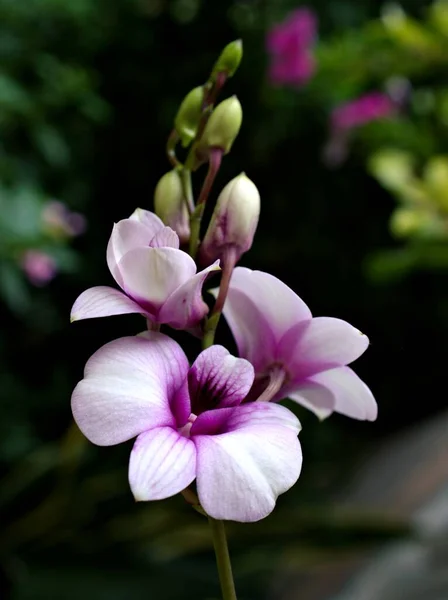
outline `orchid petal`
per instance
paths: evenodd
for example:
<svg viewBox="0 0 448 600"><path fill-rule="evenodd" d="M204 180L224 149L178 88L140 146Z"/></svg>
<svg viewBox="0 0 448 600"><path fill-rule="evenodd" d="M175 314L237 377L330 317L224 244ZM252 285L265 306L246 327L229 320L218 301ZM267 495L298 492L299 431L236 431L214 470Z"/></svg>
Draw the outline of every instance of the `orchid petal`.
<svg viewBox="0 0 448 600"><path fill-rule="evenodd" d="M291 289L276 278L266 273L241 267L237 267L233 272L227 297L223 312L237 343L240 355L250 361L258 372L275 360L277 343L293 323L311 319L311 313L306 305Z"/></svg>
<svg viewBox="0 0 448 600"><path fill-rule="evenodd" d="M97 286L84 291L77 299L72 308L70 318L71 322L85 319L123 314L140 313L144 314L145 310L138 304L120 291L107 286Z"/></svg>
<svg viewBox="0 0 448 600"><path fill-rule="evenodd" d="M301 471L302 455L297 435L301 425L292 413L280 405L265 403L252 403L233 408L220 409L201 414L192 426L191 434L197 450L197 488L200 502L206 512L213 518L249 522L260 520L266 516L273 510L278 495L289 489L297 480ZM213 421L221 433L216 434L210 425ZM209 435L199 433L209 431Z"/></svg>
<svg viewBox="0 0 448 600"><path fill-rule="evenodd" d="M156 235L157 231L153 231L143 223L137 220L125 219L114 225L110 239L107 248L107 262L109 269L119 285L122 286L122 280L118 264L122 257L131 250L141 247L149 247L151 239Z"/></svg>
<svg viewBox="0 0 448 600"><path fill-rule="evenodd" d="M172 228L168 227L164 227L159 230L151 240L149 245L154 248L163 247L169 247L179 249L179 238L176 232Z"/></svg>
<svg viewBox="0 0 448 600"><path fill-rule="evenodd" d="M142 223L150 231L150 235L153 236L157 233L157 231L163 228L164 224L162 220L153 212L144 209L138 208L130 215L129 219Z"/></svg>
<svg viewBox="0 0 448 600"><path fill-rule="evenodd" d="M214 345L202 352L194 362L188 374L189 389L193 413L197 415L207 410L239 405L247 395L252 385L254 378L254 368L248 361L234 357L222 346Z"/></svg>
<svg viewBox="0 0 448 600"><path fill-rule="evenodd" d="M208 313L208 307L202 298L202 287L205 280L211 272L220 270L218 261L191 277L170 295L162 307L158 316L159 323L167 323L174 328L181 329L187 329L193 327Z"/></svg>
<svg viewBox="0 0 448 600"><path fill-rule="evenodd" d="M374 421L377 417L377 404L370 390L364 382L348 367L340 367L317 374L313 376L312 380L318 384L328 389L335 396L335 402L334 411L355 419Z"/></svg>
<svg viewBox="0 0 448 600"><path fill-rule="evenodd" d="M335 409L336 398L332 391L324 385L312 380L307 380L296 385L291 391L284 390L283 397L286 396L313 412L318 418L322 420L329 416ZM291 388L294 386L291 383Z"/></svg>
<svg viewBox="0 0 448 600"><path fill-rule="evenodd" d="M291 366L290 370L294 372L294 376L298 376L300 370L302 376L311 375L317 372L327 370L328 368L345 365L357 359L367 348L369 344L368 338L358 330L344 320L328 317L318 317L311 320L301 331L297 331L296 336L297 341L292 362L296 363L297 367Z"/></svg>
<svg viewBox="0 0 448 600"><path fill-rule="evenodd" d="M85 367L84 379L79 382L72 395L72 409L75 420L81 430L88 439L98 445L114 445L130 439L143 432L161 426L177 426L170 405L171 398L177 395L186 378L189 366L187 358L181 348L175 341L160 333L146 332L144 336L127 337L112 341L101 348L90 358Z"/></svg>
<svg viewBox="0 0 448 600"><path fill-rule="evenodd" d="M196 273L196 266L192 258L183 251L171 248L151 248L136 248L123 256L118 265L123 281L123 288L132 298L155 311L159 309L176 289L191 278Z"/></svg>
<svg viewBox="0 0 448 600"><path fill-rule="evenodd" d="M194 443L189 439L181 435L175 430L169 427L159 427L139 435L132 449L129 466L129 480L132 493L137 501L143 501L164 499L172 496L180 492L193 482L196 475L196 449Z"/></svg>

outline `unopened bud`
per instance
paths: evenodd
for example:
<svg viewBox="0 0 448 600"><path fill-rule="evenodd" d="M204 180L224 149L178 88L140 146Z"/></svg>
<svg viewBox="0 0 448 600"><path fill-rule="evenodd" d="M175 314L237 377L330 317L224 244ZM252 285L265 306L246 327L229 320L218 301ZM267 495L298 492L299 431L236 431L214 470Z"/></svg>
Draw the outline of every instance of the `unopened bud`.
<svg viewBox="0 0 448 600"><path fill-rule="evenodd" d="M242 108L240 103L235 95L219 103L212 113L207 123L199 143L199 152L203 152L212 147L221 149L224 154L228 153L239 132L242 122Z"/></svg>
<svg viewBox="0 0 448 600"><path fill-rule="evenodd" d="M260 211L260 196L255 184L242 172L240 175L230 181L220 193L207 231L201 246L201 254L204 262L210 263L222 256L226 248L233 247L236 255L236 260L252 246L253 239L258 223Z"/></svg>
<svg viewBox="0 0 448 600"><path fill-rule="evenodd" d="M195 138L200 120L202 111L202 106L204 98L204 90L202 86L198 86L188 93L182 102L175 118L174 125L183 146L187 147L191 142Z"/></svg>
<svg viewBox="0 0 448 600"><path fill-rule="evenodd" d="M174 169L162 176L156 187L154 195L154 206L155 212L167 226L171 227L178 235L181 243L186 243L189 239L190 235L189 216L188 211L184 197L184 193L181 178L178 170Z"/></svg>
<svg viewBox="0 0 448 600"><path fill-rule="evenodd" d="M241 62L243 54L243 49L242 40L240 39L227 44L221 53L213 68L211 79L214 79L218 73L225 73L227 77L233 76Z"/></svg>

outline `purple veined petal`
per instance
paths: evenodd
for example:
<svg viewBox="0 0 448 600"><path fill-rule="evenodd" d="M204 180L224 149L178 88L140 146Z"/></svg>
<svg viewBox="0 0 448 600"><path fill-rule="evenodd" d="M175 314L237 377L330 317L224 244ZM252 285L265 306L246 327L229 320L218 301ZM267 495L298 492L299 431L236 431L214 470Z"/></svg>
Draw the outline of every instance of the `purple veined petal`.
<svg viewBox="0 0 448 600"><path fill-rule="evenodd" d="M197 415L208 410L239 405L247 395L252 385L254 378L254 368L248 361L234 357L223 346L215 345L201 352L189 370L188 378L192 412Z"/></svg>
<svg viewBox="0 0 448 600"><path fill-rule="evenodd" d="M254 365L256 372L260 372L276 359L277 344L286 331L294 324L300 321L311 319L311 312L306 305L291 289L276 278L266 273L241 267L237 267L234 271L231 279L230 286L223 312L237 343L240 356L246 358ZM216 290L212 292L216 295Z"/></svg>
<svg viewBox="0 0 448 600"><path fill-rule="evenodd" d="M120 443L156 427L177 425L170 405L171 399L186 382L189 365L187 358L179 345L170 338L160 333L146 332L144 336L127 337L112 341L101 348L90 358L85 367L84 379L79 382L72 395L72 409L75 420L84 435L93 443L106 446Z"/></svg>
<svg viewBox="0 0 448 600"><path fill-rule="evenodd" d="M143 501L164 499L172 496L180 492L193 482L196 475L196 449L194 443L189 439L181 435L175 430L169 427L159 427L143 433L137 439L131 453L129 468L129 480L132 493L137 501Z"/></svg>
<svg viewBox="0 0 448 600"><path fill-rule="evenodd" d="M156 312L166 301L172 293L196 273L196 266L192 258L185 252L172 248L151 248L136 248L123 256L118 265L123 281L123 287L126 293L134 299Z"/></svg>
<svg viewBox="0 0 448 600"><path fill-rule="evenodd" d="M325 387L332 392L335 398L335 402L334 411L355 419L374 421L377 417L377 404L370 390L364 382L348 367L340 367L317 374L312 378L314 382Z"/></svg>
<svg viewBox="0 0 448 600"><path fill-rule="evenodd" d="M162 230L161 228L150 241L150 246L154 248L161 247L169 247L179 249L179 238L176 232L170 227L164 226Z"/></svg>
<svg viewBox="0 0 448 600"><path fill-rule="evenodd" d="M267 516L274 508L278 495L288 490L297 480L300 474L302 461L301 447L297 437L300 425L295 416L285 408L279 405L267 403L253 403L231 408L221 409L200 415L193 425L191 435L197 450L197 486L199 499L206 512L213 518L246 522L257 521ZM213 435L212 424L216 427L218 420L224 432ZM199 434L202 430L209 431L212 435ZM219 413L212 416L208 413Z"/></svg>
<svg viewBox="0 0 448 600"><path fill-rule="evenodd" d="M336 398L332 391L322 384L312 380L307 380L296 385L290 384L290 390L285 390L283 397L287 396L292 400L303 406L314 413L321 421L326 418L335 410Z"/></svg>
<svg viewBox="0 0 448 600"><path fill-rule="evenodd" d="M151 238L156 234L158 230L163 229L164 225L163 221L153 212L144 209L138 208L130 215L129 219L137 221L141 223L146 226L150 233Z"/></svg>
<svg viewBox="0 0 448 600"><path fill-rule="evenodd" d="M85 319L123 314L139 313L144 314L146 312L141 306L131 299L126 296L123 292L107 286L97 286L84 291L77 299L72 307L70 319L72 322Z"/></svg>
<svg viewBox="0 0 448 600"><path fill-rule="evenodd" d="M112 275L121 287L123 283L118 264L123 256L130 251L136 248L143 247L149 247L151 239L158 233L154 232L143 223L137 220L131 219L124 219L115 224L107 247L107 263Z"/></svg>
<svg viewBox="0 0 448 600"><path fill-rule="evenodd" d="M159 312L158 319L160 323L166 323L177 329L188 329L195 326L208 312L208 307L202 298L202 287L205 280L211 272L220 270L219 264L219 260L207 268L192 276L169 296Z"/></svg>
<svg viewBox="0 0 448 600"><path fill-rule="evenodd" d="M348 364L357 359L367 348L369 344L369 339L357 329L345 321L340 319L328 317L318 317L311 320L296 337L297 342L289 366L292 377L304 376L310 376L317 372L326 370L329 368Z"/></svg>

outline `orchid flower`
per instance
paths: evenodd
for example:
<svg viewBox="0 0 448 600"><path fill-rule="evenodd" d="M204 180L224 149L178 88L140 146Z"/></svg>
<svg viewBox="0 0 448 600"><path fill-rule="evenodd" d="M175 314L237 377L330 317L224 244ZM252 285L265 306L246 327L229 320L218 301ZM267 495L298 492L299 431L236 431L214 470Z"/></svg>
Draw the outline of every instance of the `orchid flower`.
<svg viewBox="0 0 448 600"><path fill-rule="evenodd" d="M187 329L196 326L209 311L202 298L202 286L209 273L219 269L219 260L197 274L195 262L189 255L179 249L179 237L170 227L165 227L162 221L155 214L138 208L130 217L115 224L107 247L107 263L111 273L123 292L107 286L93 287L83 292L75 302L71 314L71 321L90 318L132 313L141 313L153 324L167 324L178 329Z"/></svg>
<svg viewBox="0 0 448 600"><path fill-rule="evenodd" d="M369 341L367 337L344 320L328 317L313 317L308 307L289 287L273 276L263 272L237 267L233 272L223 313L235 338L240 356L251 362L255 369L256 381L252 395L262 394L260 399L280 400L288 397L311 410L322 419L334 411L356 419L365 420L376 420L377 406L370 390L347 365L358 358L368 347Z"/></svg>
<svg viewBox="0 0 448 600"><path fill-rule="evenodd" d="M161 333L147 331L137 336L117 339L100 348L87 363L83 379L77 385L72 396L72 407L74 418L84 435L93 443L103 446L115 445L137 436L130 458L129 471L130 486L136 500L142 501L163 499L179 493L196 480L197 493L202 508L213 518L247 522L261 520L273 510L278 495L289 489L299 477L302 459L300 446L297 436L301 425L292 413L280 405L265 403L243 403L254 381L254 369L248 361L233 357L223 346L213 346L201 353L190 369L186 355L175 341Z"/></svg>

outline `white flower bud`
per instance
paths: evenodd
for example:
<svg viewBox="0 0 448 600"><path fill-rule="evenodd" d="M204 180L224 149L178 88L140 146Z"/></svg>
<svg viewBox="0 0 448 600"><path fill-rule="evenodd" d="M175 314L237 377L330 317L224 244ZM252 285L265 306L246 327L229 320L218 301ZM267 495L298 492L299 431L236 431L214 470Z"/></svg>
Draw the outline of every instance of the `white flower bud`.
<svg viewBox="0 0 448 600"><path fill-rule="evenodd" d="M204 239L201 245L201 256L208 264L221 257L226 248L233 247L236 254L236 260L251 247L259 218L260 210L260 196L255 184L242 172L226 185L220 194Z"/></svg>

